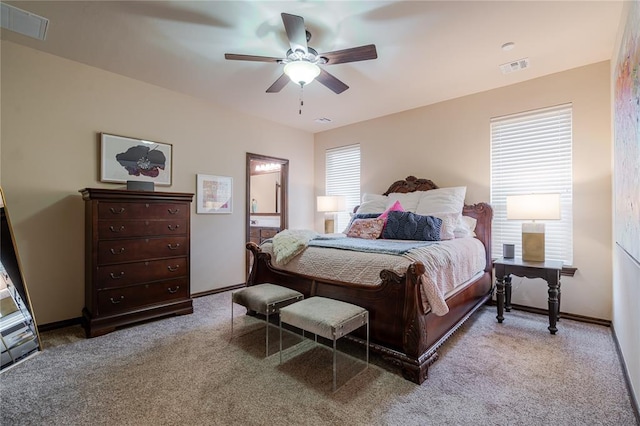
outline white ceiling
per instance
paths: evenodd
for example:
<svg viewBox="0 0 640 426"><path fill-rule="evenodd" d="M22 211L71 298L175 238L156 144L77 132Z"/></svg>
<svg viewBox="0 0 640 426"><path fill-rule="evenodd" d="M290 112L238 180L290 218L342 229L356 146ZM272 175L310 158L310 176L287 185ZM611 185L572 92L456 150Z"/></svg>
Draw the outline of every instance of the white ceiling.
<svg viewBox="0 0 640 426"><path fill-rule="evenodd" d="M314 133L333 128L519 82L611 58L622 7L619 1L412 1L400 2L299 0L295 1L67 1L8 1L4 2L50 19L46 41L39 41L2 29L3 39L206 100L239 111ZM224 60L225 53L283 57L289 47L280 15L284 12L302 16L312 36L309 45L321 53L374 43L379 59L324 67L351 88L338 96L316 81L305 87L302 115L298 114L300 88L291 82L280 93L265 93L266 89L282 74L282 64ZM503 76L498 65L526 57L530 59L530 68ZM514 41L515 49L502 51L501 44ZM315 123L316 118L332 119L328 124Z"/></svg>

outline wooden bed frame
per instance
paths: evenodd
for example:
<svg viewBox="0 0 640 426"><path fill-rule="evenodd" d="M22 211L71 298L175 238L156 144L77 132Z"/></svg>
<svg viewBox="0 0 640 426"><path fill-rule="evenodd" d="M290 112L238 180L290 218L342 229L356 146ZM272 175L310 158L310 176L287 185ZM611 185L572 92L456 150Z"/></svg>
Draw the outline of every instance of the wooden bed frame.
<svg viewBox="0 0 640 426"><path fill-rule="evenodd" d="M418 277L426 270L421 262L415 262L410 265L405 275L400 276L390 270L381 270L380 275L382 282L379 286L362 285L325 280L276 269L271 265L271 256L261 251L257 245L251 242L246 245L253 254L253 266L247 282L247 286L269 282L301 291L305 297L321 296L340 300L366 308L369 312L370 324L370 348L382 355L384 359L401 368L404 378L419 384L427 379L429 366L438 359L438 348L481 306L490 298L493 291L491 265L491 224L493 212L489 204L464 205L463 214L477 219L476 236L485 246L487 258L484 274L474 281L460 288L446 299L450 312L443 316L437 316L430 311L423 313ZM438 188L432 181L411 176L404 180L395 182L383 195L395 192L404 193ZM364 344L364 339L356 333L355 340Z"/></svg>

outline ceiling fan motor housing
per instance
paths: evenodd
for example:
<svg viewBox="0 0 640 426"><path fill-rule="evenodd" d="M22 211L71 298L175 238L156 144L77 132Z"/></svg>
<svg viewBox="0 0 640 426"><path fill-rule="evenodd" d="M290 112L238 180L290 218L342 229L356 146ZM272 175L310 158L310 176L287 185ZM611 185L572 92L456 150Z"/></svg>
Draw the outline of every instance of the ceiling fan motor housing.
<svg viewBox="0 0 640 426"><path fill-rule="evenodd" d="M303 60L316 64L325 64L327 61L327 59L323 57L318 55L318 52L314 49L308 46L307 53L300 50L295 51L295 52L290 49L287 50L286 58L281 61L285 64L287 63L296 61Z"/></svg>

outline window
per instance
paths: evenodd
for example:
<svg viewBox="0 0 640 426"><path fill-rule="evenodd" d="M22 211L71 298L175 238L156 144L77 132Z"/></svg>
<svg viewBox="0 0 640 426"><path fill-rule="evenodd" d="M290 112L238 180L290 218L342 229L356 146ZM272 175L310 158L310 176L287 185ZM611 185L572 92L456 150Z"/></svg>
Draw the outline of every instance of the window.
<svg viewBox="0 0 640 426"><path fill-rule="evenodd" d="M572 104L559 106L491 119L491 203L494 210L494 216L492 228L492 252L495 258L501 256L503 243L516 243L516 257L521 257L521 221L506 220L506 197L510 195L546 193L560 193L561 219L556 221L545 221L545 254L547 259L560 260L570 266L573 261L572 220Z"/></svg>
<svg viewBox="0 0 640 426"><path fill-rule="evenodd" d="M342 195L346 197L346 211L338 213L336 216L335 232L340 232L344 230L350 221L350 214L355 206L359 205L360 201L360 145L356 144L337 148L328 149L326 152L326 170L325 195Z"/></svg>

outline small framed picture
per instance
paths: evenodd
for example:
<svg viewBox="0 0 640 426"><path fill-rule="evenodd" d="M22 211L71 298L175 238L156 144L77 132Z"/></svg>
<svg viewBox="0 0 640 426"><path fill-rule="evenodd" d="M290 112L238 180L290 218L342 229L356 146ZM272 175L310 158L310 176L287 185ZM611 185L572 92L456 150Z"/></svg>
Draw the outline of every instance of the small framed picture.
<svg viewBox="0 0 640 426"><path fill-rule="evenodd" d="M232 204L233 182L232 177L197 174L197 206L196 213L203 214L232 213Z"/></svg>
<svg viewBox="0 0 640 426"><path fill-rule="evenodd" d="M114 135L101 132L101 168L100 181L105 182L124 183L131 180L138 181L152 182L156 185L167 186L172 185L172 145L170 144Z"/></svg>

